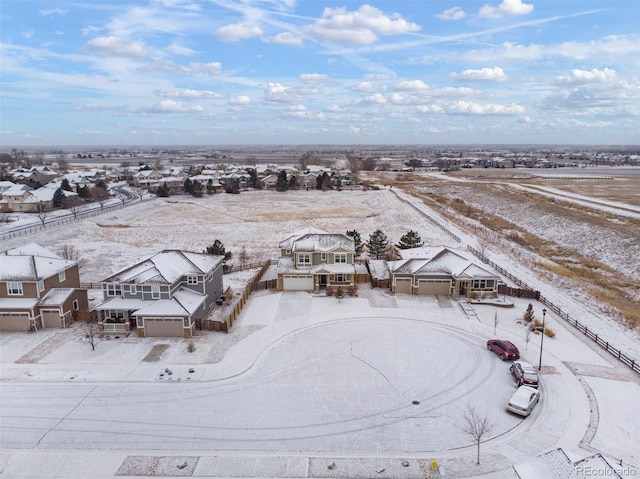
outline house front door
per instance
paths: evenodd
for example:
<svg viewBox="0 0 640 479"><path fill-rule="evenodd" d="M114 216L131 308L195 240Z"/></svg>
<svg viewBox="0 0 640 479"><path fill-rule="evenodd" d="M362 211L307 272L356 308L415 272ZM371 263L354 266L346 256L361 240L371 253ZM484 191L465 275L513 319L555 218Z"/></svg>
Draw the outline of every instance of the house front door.
<svg viewBox="0 0 640 479"><path fill-rule="evenodd" d="M327 284L327 275L325 274L321 275L320 274L319 283L320 288L326 288Z"/></svg>

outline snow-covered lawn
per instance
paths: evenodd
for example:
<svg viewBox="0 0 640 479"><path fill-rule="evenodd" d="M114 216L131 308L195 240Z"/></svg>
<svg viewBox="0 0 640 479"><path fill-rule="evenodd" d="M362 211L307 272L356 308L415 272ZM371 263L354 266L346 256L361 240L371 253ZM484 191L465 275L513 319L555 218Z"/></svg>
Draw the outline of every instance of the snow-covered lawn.
<svg viewBox="0 0 640 479"><path fill-rule="evenodd" d="M189 352L189 340L127 337L104 339L93 352L72 329L0 334L0 473L7 477L86 477L110 477L135 470L133 456L144 456L169 476L183 474L174 466L180 462L193 476L254 477L273 470L270 477L423 477L432 459L438 460L444 477L512 477L509 466L526 462L535 455L561 446L577 459L595 453L639 467L640 417L633 412L640 402L639 377L577 334L550 311L545 318L557 336L545 339L542 360L542 400L531 417L523 420L503 410L514 387L507 365L485 349L485 340L496 336L513 341L531 364L538 365L541 336L532 336L527 344L525 327L517 323L530 301L516 298L512 309L478 304L464 310L451 299L397 295L363 286L357 296L339 300L307 293L256 292L250 299L229 334L203 332L193 339L195 351ZM236 257L243 245L253 262L276 257L278 240L303 227L312 226L339 233L356 228L364 237L381 227L394 243L409 229L417 230L427 244L445 244L459 249L473 240L454 228L464 244L457 243L431 220L436 214L417 209L389 190L326 192L257 192L192 199L153 200L78 222L72 227L46 229L27 238L55 251L69 244L81 254L83 282L96 282L140 257L169 247L201 251L218 238ZM504 254L497 255L506 269L523 276L582 320L601 319L577 300L563 296L559 285L547 284ZM482 445L482 465L476 466L474 442L460 430L463 412L470 404L488 416L494 427ZM607 330L612 342L640 349L635 334L613 324ZM240 291L250 275L245 272L224 277L234 291ZM157 345L168 346L156 362L143 360ZM18 238L5 241L5 248L18 246L26 241ZM533 301L538 318L543 306Z"/></svg>

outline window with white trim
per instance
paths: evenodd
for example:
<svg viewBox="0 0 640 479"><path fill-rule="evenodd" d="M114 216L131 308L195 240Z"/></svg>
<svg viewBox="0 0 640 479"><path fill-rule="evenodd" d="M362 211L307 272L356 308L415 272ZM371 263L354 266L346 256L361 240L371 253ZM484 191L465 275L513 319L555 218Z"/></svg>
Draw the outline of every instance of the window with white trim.
<svg viewBox="0 0 640 479"><path fill-rule="evenodd" d="M72 304L73 304L73 310L78 310L79 308L79 302L78 300L74 300Z"/></svg>
<svg viewBox="0 0 640 479"><path fill-rule="evenodd" d="M121 296L122 292L122 289L120 284L107 284L106 286L107 292L107 296Z"/></svg>
<svg viewBox="0 0 640 479"><path fill-rule="evenodd" d="M337 282L346 282L346 277L348 277L344 274L335 274L334 277L334 281Z"/></svg>
<svg viewBox="0 0 640 479"><path fill-rule="evenodd" d="M310 253L298 253L297 258L298 256L298 261L296 261L300 264L310 264L311 262L311 257Z"/></svg>
<svg viewBox="0 0 640 479"><path fill-rule="evenodd" d="M153 286L151 287L152 299L159 299L160 297L160 286Z"/></svg>
<svg viewBox="0 0 640 479"><path fill-rule="evenodd" d="M59 276L59 282L64 282L66 279L66 271L62 270L64 271L59 272L58 278Z"/></svg>
<svg viewBox="0 0 640 479"><path fill-rule="evenodd" d="M135 285L130 285L129 287L129 291L131 295L136 295L137 293L137 286Z"/></svg>
<svg viewBox="0 0 640 479"><path fill-rule="evenodd" d="M8 282L7 285L7 291L8 295L23 295L23 287L22 282Z"/></svg>
<svg viewBox="0 0 640 479"><path fill-rule="evenodd" d="M187 276L187 284L191 285L195 285L198 284L198 276Z"/></svg>
<svg viewBox="0 0 640 479"><path fill-rule="evenodd" d="M346 263L347 261L347 254L345 253L335 253L334 256L334 263Z"/></svg>
<svg viewBox="0 0 640 479"><path fill-rule="evenodd" d="M38 283L38 290L39 292L43 292L45 288L44 282L43 280L39 280Z"/></svg>
<svg viewBox="0 0 640 479"><path fill-rule="evenodd" d="M321 253L320 256L321 261L326 261L327 257L326 253Z"/></svg>

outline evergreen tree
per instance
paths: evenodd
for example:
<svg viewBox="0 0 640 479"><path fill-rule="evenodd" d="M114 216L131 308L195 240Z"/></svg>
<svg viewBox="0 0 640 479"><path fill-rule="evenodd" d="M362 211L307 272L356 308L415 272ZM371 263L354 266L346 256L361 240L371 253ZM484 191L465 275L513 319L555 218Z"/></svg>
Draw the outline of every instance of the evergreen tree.
<svg viewBox="0 0 640 479"><path fill-rule="evenodd" d="M322 191L325 191L333 189L331 181L331 177L325 172L323 174L321 187Z"/></svg>
<svg viewBox="0 0 640 479"><path fill-rule="evenodd" d="M170 192L166 182L156 189L156 195L159 197L168 197L170 196Z"/></svg>
<svg viewBox="0 0 640 479"><path fill-rule="evenodd" d="M376 229L370 236L366 246L370 256L376 259L380 259L384 254L389 243L388 236L380 229Z"/></svg>
<svg viewBox="0 0 640 479"><path fill-rule="evenodd" d="M63 188L58 188L54 193L52 200L52 201L54 208L58 208L61 207L66 197L62 189Z"/></svg>
<svg viewBox="0 0 640 479"><path fill-rule="evenodd" d="M364 247L364 245L362 241L360 233L356 230L347 230L346 235L352 238L354 242L354 244L356 256L360 256L362 254Z"/></svg>
<svg viewBox="0 0 640 479"><path fill-rule="evenodd" d="M210 178L207 183L206 190L208 195L215 194L216 192L215 187L214 187L212 178L211 180Z"/></svg>
<svg viewBox="0 0 640 479"><path fill-rule="evenodd" d="M289 180L288 183L288 189L291 190L297 190L299 187L299 182L297 176L293 175L292 175Z"/></svg>
<svg viewBox="0 0 640 479"><path fill-rule="evenodd" d="M68 191L72 191L72 189L68 179L67 178L63 178L61 182L61 186L62 190Z"/></svg>
<svg viewBox="0 0 640 479"><path fill-rule="evenodd" d="M186 178L184 182L183 189L185 193L191 193L192 189L193 182L192 181L190 178Z"/></svg>
<svg viewBox="0 0 640 479"><path fill-rule="evenodd" d="M399 249L409 249L423 246L424 244L419 235L416 231L410 230L400 238L400 242L395 246Z"/></svg>
<svg viewBox="0 0 640 479"><path fill-rule="evenodd" d="M276 191L283 192L283 191L287 191L288 187L288 183L286 171L282 169L278 175L278 176L276 184Z"/></svg>
<svg viewBox="0 0 640 479"><path fill-rule="evenodd" d="M200 198L203 196L204 190L205 189L203 185L198 181L193 181L191 184L191 190L190 192L193 197Z"/></svg>
<svg viewBox="0 0 640 479"><path fill-rule="evenodd" d="M83 199L87 200L90 196L90 192L89 188L86 185L79 188L78 189L78 196Z"/></svg>
<svg viewBox="0 0 640 479"><path fill-rule="evenodd" d="M220 240L216 239L213 244L207 247L204 253L208 254L213 255L223 256L223 264L224 264L223 268L227 267L227 263L233 256L231 252L227 252L224 246Z"/></svg>

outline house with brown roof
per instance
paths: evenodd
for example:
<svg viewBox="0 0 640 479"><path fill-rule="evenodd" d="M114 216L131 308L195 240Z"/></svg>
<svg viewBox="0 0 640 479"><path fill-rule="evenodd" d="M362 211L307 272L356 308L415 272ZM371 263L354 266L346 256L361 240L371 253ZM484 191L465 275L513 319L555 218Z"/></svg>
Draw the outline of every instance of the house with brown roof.
<svg viewBox="0 0 640 479"><path fill-rule="evenodd" d="M65 259L33 243L25 246L7 251L0 256L0 331L32 331L44 328L64 328L70 325L79 313L88 311L87 290L80 287L78 262Z"/></svg>

